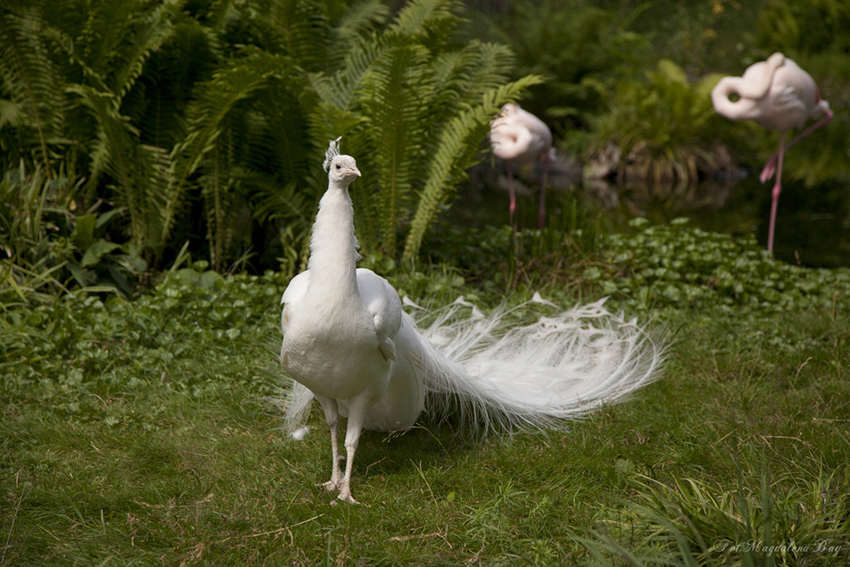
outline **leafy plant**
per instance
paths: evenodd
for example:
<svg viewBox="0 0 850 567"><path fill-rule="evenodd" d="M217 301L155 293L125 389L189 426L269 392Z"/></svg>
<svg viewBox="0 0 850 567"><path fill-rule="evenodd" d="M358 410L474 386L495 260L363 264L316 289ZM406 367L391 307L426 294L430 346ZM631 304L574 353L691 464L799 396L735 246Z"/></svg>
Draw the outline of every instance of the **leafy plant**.
<svg viewBox="0 0 850 567"><path fill-rule="evenodd" d="M783 0L770 0L758 16L756 42L762 49L798 54L809 54L827 52L845 53L850 46L847 36L844 32L850 24L850 6L839 0L813 0L806 2Z"/></svg>
<svg viewBox="0 0 850 567"><path fill-rule="evenodd" d="M58 228L52 217L61 216L63 206L73 186L68 179L50 179L39 170L30 175L22 165L19 169L9 171L0 182L0 250L5 256L0 261L0 303L4 310L31 303L51 303L65 288L62 271L66 264L62 257L63 243L51 239L49 234Z"/></svg>
<svg viewBox="0 0 850 567"><path fill-rule="evenodd" d="M54 62L48 55L50 48L45 31L46 23L42 16L43 3L30 3L22 1L13 1L0 8L0 147L3 151L2 165L4 170L16 166L23 159L28 166L33 166L34 162L49 175L53 176L53 155L62 137L63 109L63 84L62 77Z"/></svg>
<svg viewBox="0 0 850 567"><path fill-rule="evenodd" d="M832 270L812 270L773 260L770 254L758 245L752 236L736 240L727 236L687 227L688 218L675 219L666 225L650 226L648 221L638 218L630 224L639 230L634 234L609 235L601 246L607 256L607 264L614 273L607 273L599 266L588 268L583 275L586 279L600 284L604 293L617 295L634 308L671 306L682 307L710 306L722 310L736 310L745 306L774 313L808 301L827 309L839 302L844 306L849 299L839 292L850 279L850 270L843 268Z"/></svg>
<svg viewBox="0 0 850 567"><path fill-rule="evenodd" d="M487 36L509 46L516 55L519 69L544 76L546 82L530 88L528 100L522 106L553 125L557 133L569 140L570 148L574 130L587 128L596 114L604 110L615 89L616 82L627 76L642 65L648 54L646 37L630 31L631 23L645 9L645 5L621 13L597 3L584 0L560 1L545 0L510 2L504 11L485 15Z"/></svg>
<svg viewBox="0 0 850 567"><path fill-rule="evenodd" d="M116 208L100 215L93 210L78 214L77 198L82 182L62 177L50 179L39 171L31 174L23 167L7 173L0 185L0 199L4 204L0 209L0 248L5 254L1 267L0 295L6 308L53 302L75 284L86 291L118 293L127 298L135 295L135 286L147 269L147 265L140 255L140 248L131 243L120 244L103 237L116 226L115 219L125 213L125 208Z"/></svg>
<svg viewBox="0 0 850 567"><path fill-rule="evenodd" d="M597 171L590 175L605 175L613 168L621 180L635 179L659 181L679 181L695 182L700 176L735 169L728 150L713 142L731 127L715 114L708 94L719 77L709 76L692 85L688 81L684 71L671 61L661 60L656 71L648 72L644 81L628 81L620 85L608 111L593 120L593 131L590 135L586 155L593 167L594 160L604 159L612 163L596 167ZM609 155L611 142L617 147L612 161Z"/></svg>
<svg viewBox="0 0 850 567"><path fill-rule="evenodd" d="M122 213L124 209L114 209L104 214L89 213L73 218L74 229L69 239L74 248L65 252L66 256L67 266L78 285L86 291L104 291L115 292L127 297L135 296L134 283L144 274L148 267L147 263L141 258L140 247L129 244L122 245L102 238L99 234L113 217Z"/></svg>
<svg viewBox="0 0 850 567"><path fill-rule="evenodd" d="M667 484L645 477L640 482L642 493L639 501L631 505L627 520L608 523L610 531L620 535L616 538L602 527L590 538L578 538L601 564L619 564L608 558L617 558L635 566L661 563L689 565L842 565L846 560L844 548L848 527L848 501L842 480L834 475L820 476L809 482L799 482L789 475L773 481L766 470L761 471L758 490L749 489L739 471L737 490L725 489L716 483L686 477Z"/></svg>
<svg viewBox="0 0 850 567"><path fill-rule="evenodd" d="M376 250L379 239L387 253L395 257L397 232L406 231L405 260L413 259L426 230L476 157L490 120L500 107L538 79L531 77L507 84L512 60L504 47L477 42L457 43L455 32L461 20L462 3L452 0L420 0L402 8L392 19L380 0L352 4L314 0L260 0L155 4L141 0L97 1L66 0L63 10L50 10L47 2L10 2L0 10L2 62L0 70L0 144L5 149L0 167L10 168L21 158L28 164L38 162L49 175L63 162L72 174L88 178L77 203L85 210L100 200L127 213L111 221L124 223L126 238L142 258L159 266L178 251L176 243L206 241L211 265L217 270L257 245L262 263L282 245L278 234L289 233L288 244L304 247L323 182L316 170L329 140L345 134L347 149L362 161L370 182L356 196L365 250Z"/></svg>
<svg viewBox="0 0 850 567"><path fill-rule="evenodd" d="M356 156L365 181L353 186L359 236L366 250L380 249L387 255L396 256L398 232L404 233L403 262L415 259L425 233L479 154L479 145L488 132L489 122L503 104L516 98L522 90L540 81L532 75L506 85L506 78L513 62L509 52L502 46L474 41L456 48L450 41L460 20L461 3L451 0L418 0L407 4L380 34L364 37L354 46L337 71L312 75L310 79L319 101L311 117L311 132L318 153L326 148L327 140L343 134L343 151Z"/></svg>

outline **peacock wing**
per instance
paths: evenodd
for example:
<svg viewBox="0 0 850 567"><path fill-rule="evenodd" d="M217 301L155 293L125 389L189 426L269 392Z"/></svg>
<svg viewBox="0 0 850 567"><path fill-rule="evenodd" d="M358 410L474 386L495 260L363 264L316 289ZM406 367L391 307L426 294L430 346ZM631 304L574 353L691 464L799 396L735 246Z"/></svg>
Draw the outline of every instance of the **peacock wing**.
<svg viewBox="0 0 850 567"><path fill-rule="evenodd" d="M359 268L357 272L357 282L362 302L372 316L379 344L379 348L385 360L396 361L397 357L394 339L402 323L402 312L401 302L395 289L382 277L367 269Z"/></svg>
<svg viewBox="0 0 850 567"><path fill-rule="evenodd" d="M287 311L290 305L297 304L304 296L310 281L310 270L306 270L299 274L292 279L284 292L280 302L283 307L281 315L281 328L284 335L286 335L289 321L289 316Z"/></svg>

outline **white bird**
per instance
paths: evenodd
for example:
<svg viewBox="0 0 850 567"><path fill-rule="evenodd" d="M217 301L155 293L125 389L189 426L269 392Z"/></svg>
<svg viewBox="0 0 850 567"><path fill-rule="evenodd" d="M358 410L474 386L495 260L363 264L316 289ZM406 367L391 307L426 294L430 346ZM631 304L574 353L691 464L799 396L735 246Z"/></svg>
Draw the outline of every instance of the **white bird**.
<svg viewBox="0 0 850 567"><path fill-rule="evenodd" d="M542 229L545 223L545 189L548 165L555 159L551 132L544 122L532 114L520 108L518 104L511 103L504 105L498 117L491 122L490 139L494 155L506 161L507 165L510 200L509 210L512 225L516 206L516 201L513 181L512 164L520 165L532 165L539 160L543 163L538 221L538 227Z"/></svg>
<svg viewBox="0 0 850 567"><path fill-rule="evenodd" d="M763 184L776 173L776 181L772 191L772 201L769 224L767 250L772 251L773 247L777 206L781 190L781 177L784 153L799 141L831 120L833 116L828 103L822 100L813 78L792 60L779 53L774 53L766 61L756 63L747 68L742 77L723 77L711 92L712 103L718 113L732 120L752 120L762 127L781 131L780 150L769 159L759 178ZM790 128L802 128L809 118L818 119L822 114L823 118L801 133L786 145L785 141L787 132ZM735 93L739 99L733 102L728 97Z"/></svg>
<svg viewBox="0 0 850 567"><path fill-rule="evenodd" d="M581 417L601 404L615 402L656 378L663 357L662 351L636 323L608 313L600 301L505 331L504 310L487 317L476 310L470 318L457 317L469 304L461 299L438 313L437 321L422 332L404 310L396 290L384 279L367 269L356 269L358 246L354 230L354 212L347 186L360 175L353 157L338 154L338 139L330 144L324 165L329 174L329 188L321 200L312 235L308 269L292 279L283 295L281 365L295 381L286 412L287 427L300 435L313 397L319 401L330 429L332 449L331 479L322 486L339 493L338 498L352 503L351 474L361 429L391 431L411 428L424 411L441 414L459 405L466 418L488 431L508 431L521 426L544 427L564 419ZM347 458L344 474L341 470L337 431L341 415L348 418L344 444ZM532 301L546 303L536 295Z"/></svg>

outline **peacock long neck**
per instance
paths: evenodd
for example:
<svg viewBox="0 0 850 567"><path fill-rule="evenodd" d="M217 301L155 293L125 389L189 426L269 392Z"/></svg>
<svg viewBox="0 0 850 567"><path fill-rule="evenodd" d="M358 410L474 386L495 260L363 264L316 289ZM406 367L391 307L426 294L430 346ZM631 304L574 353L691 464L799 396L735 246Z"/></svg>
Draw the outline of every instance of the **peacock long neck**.
<svg viewBox="0 0 850 567"><path fill-rule="evenodd" d="M330 302L336 299L342 301L351 296L359 296L356 279L357 241L354 230L354 216L352 203L346 187L331 183L328 190L321 199L311 238L311 251L308 266L311 275L308 293L315 294Z"/></svg>

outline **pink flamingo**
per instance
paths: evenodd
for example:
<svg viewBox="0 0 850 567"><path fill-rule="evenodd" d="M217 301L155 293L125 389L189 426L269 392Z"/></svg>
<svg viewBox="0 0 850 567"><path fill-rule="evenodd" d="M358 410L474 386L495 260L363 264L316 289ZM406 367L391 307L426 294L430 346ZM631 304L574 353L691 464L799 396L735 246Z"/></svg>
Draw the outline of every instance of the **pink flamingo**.
<svg viewBox="0 0 850 567"><path fill-rule="evenodd" d="M773 187L767 246L768 252L773 250L776 213L779 196L781 192L781 178L783 158L785 151L832 119L833 115L828 103L821 99L817 86L811 76L794 62L780 53L774 53L765 61L754 64L747 68L742 77L723 77L711 92L712 103L718 113L732 120L752 120L763 127L782 131L779 151L770 158L761 173L760 179L763 184L776 173L776 181ZM786 133L791 128L801 128L809 118L816 119L823 115L821 119L799 134L786 145ZM732 94L737 94L739 99L733 103L728 97Z"/></svg>
<svg viewBox="0 0 850 567"><path fill-rule="evenodd" d="M512 165L530 165L539 159L543 165L538 222L538 227L542 229L545 223L545 189L548 165L555 159L551 132L544 122L529 112L522 110L518 104L506 104L497 118L491 123L490 138L494 154L507 162L510 202L509 208L511 221L513 225L513 217L516 207L516 200L513 182Z"/></svg>

